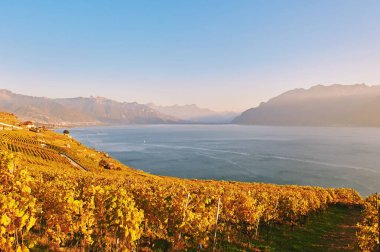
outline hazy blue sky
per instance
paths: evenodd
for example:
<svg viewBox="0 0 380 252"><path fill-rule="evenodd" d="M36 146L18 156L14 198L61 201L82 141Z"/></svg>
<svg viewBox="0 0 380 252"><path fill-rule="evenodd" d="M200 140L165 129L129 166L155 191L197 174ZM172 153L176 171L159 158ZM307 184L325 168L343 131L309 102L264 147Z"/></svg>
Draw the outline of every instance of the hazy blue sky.
<svg viewBox="0 0 380 252"><path fill-rule="evenodd" d="M71 0L57 1L0 1L0 87L24 94L53 97L94 96L103 96L122 101L152 102L163 105L174 104L196 104L218 110L242 110L255 106L260 102L289 89L314 85L339 83L346 84L359 83L380 84L380 1L358 0L354 1L344 0L256 1L250 0L208 1L204 0L182 1L178 0L168 1L153 0L149 1L97 1Z"/></svg>

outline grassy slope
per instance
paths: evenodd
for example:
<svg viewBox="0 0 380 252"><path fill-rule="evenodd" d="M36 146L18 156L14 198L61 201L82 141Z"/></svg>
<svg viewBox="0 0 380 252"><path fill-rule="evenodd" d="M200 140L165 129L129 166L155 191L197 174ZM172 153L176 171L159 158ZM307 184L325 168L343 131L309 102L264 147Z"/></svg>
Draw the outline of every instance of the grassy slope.
<svg viewBox="0 0 380 252"><path fill-rule="evenodd" d="M304 252L345 251L358 251L355 238L356 228L356 223L361 219L361 209L357 207L355 208L348 208L344 206L334 206L329 208L321 214L312 216L304 226L294 227L293 232L290 227L285 225L271 228L270 232L266 235L266 230L262 230L262 238L264 239L259 246L268 251L300 251Z"/></svg>
<svg viewBox="0 0 380 252"><path fill-rule="evenodd" d="M260 241L254 241L251 248L239 248L239 246L232 246L227 244L221 248L224 251L236 252L249 251L259 251L304 252L348 252L359 251L356 240L356 225L362 217L360 207L332 206L322 213L311 217L304 225L292 227L287 225L274 226L270 227L264 227L260 229L261 237Z"/></svg>

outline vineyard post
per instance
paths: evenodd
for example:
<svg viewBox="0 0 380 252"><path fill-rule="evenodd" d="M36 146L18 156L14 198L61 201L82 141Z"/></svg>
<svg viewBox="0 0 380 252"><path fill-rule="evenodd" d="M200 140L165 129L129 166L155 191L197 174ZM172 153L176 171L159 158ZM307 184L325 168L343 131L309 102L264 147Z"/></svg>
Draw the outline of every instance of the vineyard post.
<svg viewBox="0 0 380 252"><path fill-rule="evenodd" d="M260 221L260 217L261 219L260 215L257 220L255 232L255 236L258 237L258 232Z"/></svg>
<svg viewBox="0 0 380 252"><path fill-rule="evenodd" d="M266 239L268 243L269 240L269 233L270 223L268 215L268 212L266 212L266 220L268 224L268 226L266 232Z"/></svg>
<svg viewBox="0 0 380 252"><path fill-rule="evenodd" d="M221 201L220 196L218 200L217 212L215 226L214 238L213 247L213 251L215 251L216 245L217 229L218 220L219 216L220 206Z"/></svg>
<svg viewBox="0 0 380 252"><path fill-rule="evenodd" d="M269 241L269 233L272 229L272 225L273 225L272 219L270 221L269 218L267 217L268 224L267 235L267 241ZM275 214L277 210L279 202L279 197L280 199L279 195L276 200L276 203L272 213L273 215L272 218L275 218L273 216L275 216ZM268 212L267 215L268 216Z"/></svg>
<svg viewBox="0 0 380 252"><path fill-rule="evenodd" d="M186 211L188 206L190 196L190 192L189 194L188 192L187 197L184 210L183 213L183 217L182 222L184 222L185 218ZM178 242L181 238L181 232L180 230Z"/></svg>
<svg viewBox="0 0 380 252"><path fill-rule="evenodd" d="M16 166L14 158L12 160L12 167L10 172L13 173L15 172L15 168Z"/></svg>

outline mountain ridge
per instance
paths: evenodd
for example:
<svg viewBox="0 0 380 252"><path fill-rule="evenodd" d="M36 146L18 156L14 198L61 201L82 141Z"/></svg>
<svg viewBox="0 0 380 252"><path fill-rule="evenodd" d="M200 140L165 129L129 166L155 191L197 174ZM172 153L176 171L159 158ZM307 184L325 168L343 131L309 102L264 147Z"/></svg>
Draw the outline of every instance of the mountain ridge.
<svg viewBox="0 0 380 252"><path fill-rule="evenodd" d="M199 107L195 104L179 105L177 104L169 106L162 106L151 103L146 104L153 109L168 115L184 120L191 122L197 123L230 123L239 113L227 111L221 112L217 112L210 109L204 108Z"/></svg>
<svg viewBox="0 0 380 252"><path fill-rule="evenodd" d="M320 85L314 86L308 89L294 89L281 94L262 103L258 106L247 110L233 120L233 123L242 124L265 125L292 126L367 126L380 127L380 116L378 112L380 109L380 86L368 86L364 84L344 85L335 84L328 86Z"/></svg>
<svg viewBox="0 0 380 252"><path fill-rule="evenodd" d="M299 88L290 90L270 99L266 102L262 102L259 106L247 110L236 116L235 112L218 112L199 107L195 104L185 105L160 106L152 103L146 104L140 104L136 102L119 102L103 97L92 97L57 98L37 97L17 94L5 89L0 89L0 109L17 115L24 120L30 120L47 124L76 126L87 125L153 124L182 123L223 123L288 126L357 126L380 127L380 114L376 112L380 110L380 85L368 86L364 84L344 85L334 84L329 86L321 85L313 86L307 89Z"/></svg>
<svg viewBox="0 0 380 252"><path fill-rule="evenodd" d="M5 89L0 89L0 109L14 113L24 120L31 120L43 123L62 125L88 125L111 124L140 124L163 123L177 123L182 121L179 119L163 114L152 109L145 105L136 103L117 102L103 97L86 97L64 98L55 98L37 97L17 94Z"/></svg>

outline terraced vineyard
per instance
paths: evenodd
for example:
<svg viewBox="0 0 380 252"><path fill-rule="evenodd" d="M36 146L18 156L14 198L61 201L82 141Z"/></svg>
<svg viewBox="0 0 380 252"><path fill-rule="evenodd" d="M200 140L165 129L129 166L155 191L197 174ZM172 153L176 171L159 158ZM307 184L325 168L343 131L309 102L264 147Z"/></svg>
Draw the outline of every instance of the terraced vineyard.
<svg viewBox="0 0 380 252"><path fill-rule="evenodd" d="M284 246L280 236L286 242L288 234L295 234L309 223L319 225L318 216L340 219L328 213L344 216L357 216L357 209L363 207L365 216L361 225L358 242L355 238L355 230L346 237L352 244L350 252L360 247L364 251L374 251L378 245L378 221L372 199L365 203L359 194L351 189L324 188L307 186L284 186L271 184L196 180L189 180L151 175L125 166L104 153L88 148L66 135L45 131L38 133L25 130L0 131L0 169L1 187L0 207L1 213L0 250L26 250L30 248L60 250L123 251L257 251L277 251L292 246ZM311 235L309 244L308 237L304 237L304 251L312 251L323 239L312 239ZM338 225L333 223L328 225L328 233L338 229L331 225ZM73 162L85 167L86 171L74 166ZM271 230L277 231L271 236Z"/></svg>
<svg viewBox="0 0 380 252"><path fill-rule="evenodd" d="M2 140L0 147L4 150L8 150L9 152L23 154L19 156L28 163L36 165L46 166L46 161L53 165L62 166L70 166L70 163L55 150L48 148L46 144L42 141L34 140L20 135L18 131L3 131L5 132L0 132L0 136ZM65 152L63 148L62 147L62 151Z"/></svg>

